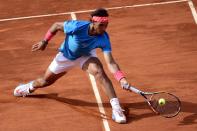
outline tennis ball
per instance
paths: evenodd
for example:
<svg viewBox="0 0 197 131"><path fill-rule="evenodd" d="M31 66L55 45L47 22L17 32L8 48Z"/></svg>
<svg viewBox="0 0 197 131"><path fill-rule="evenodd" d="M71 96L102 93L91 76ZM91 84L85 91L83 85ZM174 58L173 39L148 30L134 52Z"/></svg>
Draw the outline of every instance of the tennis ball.
<svg viewBox="0 0 197 131"><path fill-rule="evenodd" d="M164 98L160 98L158 102L160 106L162 106L166 104L166 100Z"/></svg>

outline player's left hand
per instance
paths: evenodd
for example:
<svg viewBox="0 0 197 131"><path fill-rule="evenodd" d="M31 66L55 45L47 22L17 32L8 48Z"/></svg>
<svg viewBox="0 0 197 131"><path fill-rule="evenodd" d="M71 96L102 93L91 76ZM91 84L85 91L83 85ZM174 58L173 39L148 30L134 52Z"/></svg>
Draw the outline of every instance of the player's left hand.
<svg viewBox="0 0 197 131"><path fill-rule="evenodd" d="M43 51L46 47L48 43L44 41L41 41L37 43L32 46L32 50L33 52L38 50L42 50Z"/></svg>

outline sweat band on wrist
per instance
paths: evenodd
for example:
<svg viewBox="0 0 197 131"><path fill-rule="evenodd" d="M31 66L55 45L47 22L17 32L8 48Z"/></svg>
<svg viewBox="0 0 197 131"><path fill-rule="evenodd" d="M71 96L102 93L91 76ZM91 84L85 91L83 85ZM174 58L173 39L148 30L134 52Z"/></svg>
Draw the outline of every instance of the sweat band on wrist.
<svg viewBox="0 0 197 131"><path fill-rule="evenodd" d="M51 38L57 33L53 33L50 31L48 31L45 36L44 39L44 41L49 42L47 41L51 40Z"/></svg>
<svg viewBox="0 0 197 131"><path fill-rule="evenodd" d="M119 70L120 71L115 72L114 75L115 79L118 81L119 81L123 78L125 78L125 76L123 72Z"/></svg>

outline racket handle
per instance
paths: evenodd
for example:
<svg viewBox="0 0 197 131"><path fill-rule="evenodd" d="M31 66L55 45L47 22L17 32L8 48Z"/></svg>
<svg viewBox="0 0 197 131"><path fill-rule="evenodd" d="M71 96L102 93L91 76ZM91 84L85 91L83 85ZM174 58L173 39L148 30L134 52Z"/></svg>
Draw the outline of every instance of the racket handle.
<svg viewBox="0 0 197 131"><path fill-rule="evenodd" d="M139 90L134 87L130 86L129 89L129 90L138 94L141 94L142 91Z"/></svg>

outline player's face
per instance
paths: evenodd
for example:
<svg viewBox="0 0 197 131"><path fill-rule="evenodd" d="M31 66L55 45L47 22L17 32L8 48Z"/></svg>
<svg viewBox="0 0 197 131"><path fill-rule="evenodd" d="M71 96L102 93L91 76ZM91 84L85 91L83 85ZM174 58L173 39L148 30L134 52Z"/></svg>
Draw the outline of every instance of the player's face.
<svg viewBox="0 0 197 131"><path fill-rule="evenodd" d="M108 22L94 22L94 28L96 32L96 34L103 34L105 32L108 25Z"/></svg>

